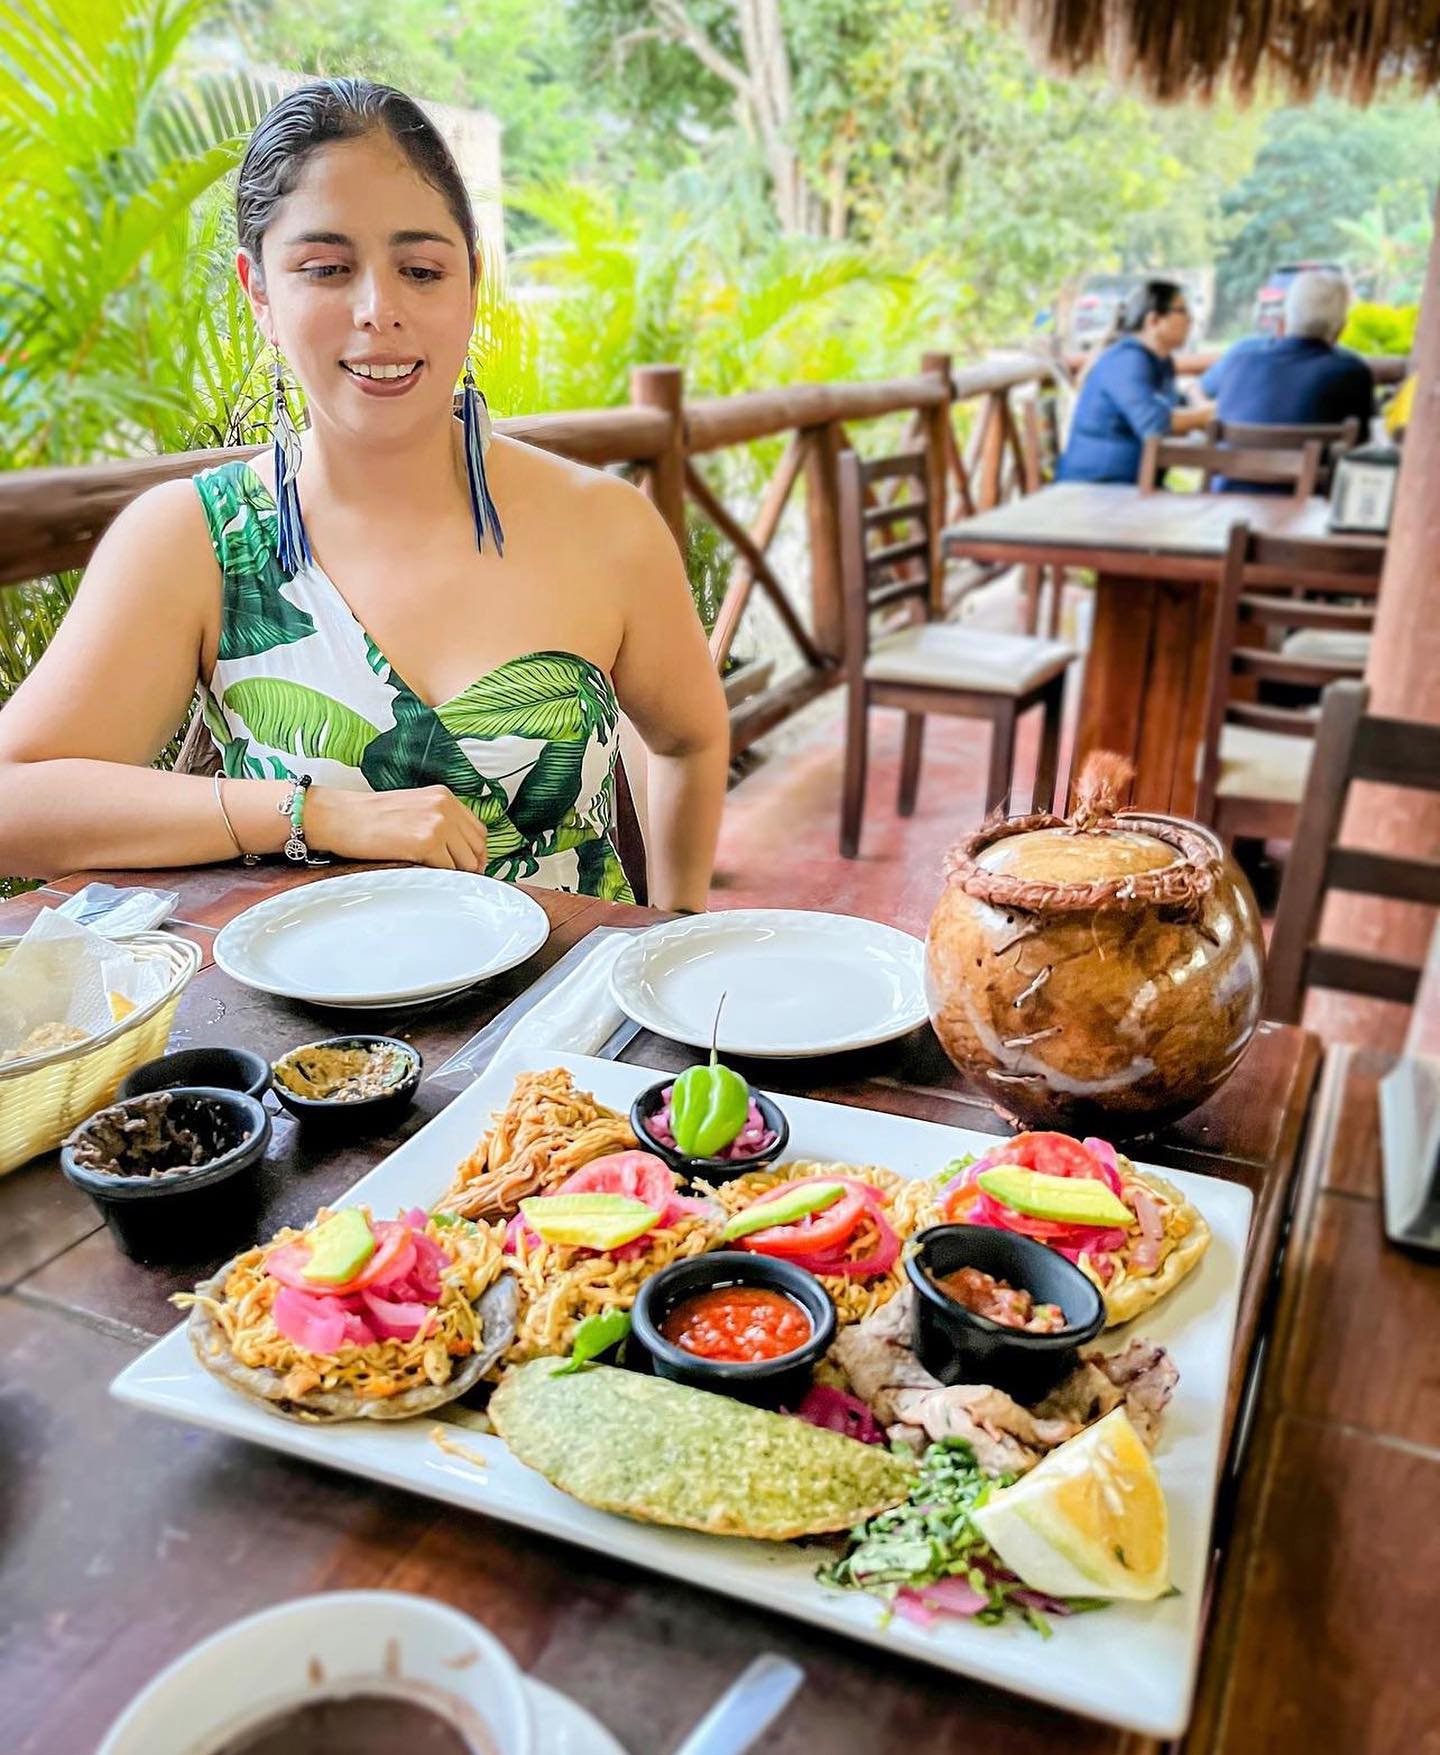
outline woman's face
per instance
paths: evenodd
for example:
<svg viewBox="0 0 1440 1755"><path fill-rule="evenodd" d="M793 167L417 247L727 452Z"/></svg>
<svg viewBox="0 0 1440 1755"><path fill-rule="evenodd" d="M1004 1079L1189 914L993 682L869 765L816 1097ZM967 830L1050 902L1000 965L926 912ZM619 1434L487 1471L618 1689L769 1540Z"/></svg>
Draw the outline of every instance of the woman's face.
<svg viewBox="0 0 1440 1755"><path fill-rule="evenodd" d="M467 245L442 195L418 173L386 133L381 132L324 147L309 157L296 188L280 204L263 238L261 275L242 251L236 265L262 333L279 349L304 388L314 423L372 443L404 442L449 411L473 324L474 296Z"/></svg>

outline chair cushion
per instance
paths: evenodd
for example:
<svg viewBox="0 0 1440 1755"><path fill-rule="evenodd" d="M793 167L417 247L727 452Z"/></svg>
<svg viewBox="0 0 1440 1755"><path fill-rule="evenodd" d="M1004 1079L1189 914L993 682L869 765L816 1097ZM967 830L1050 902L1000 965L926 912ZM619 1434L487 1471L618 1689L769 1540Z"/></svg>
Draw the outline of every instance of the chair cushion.
<svg viewBox="0 0 1440 1755"><path fill-rule="evenodd" d="M925 623L910 625L875 642L863 669L867 680L1020 695L1043 684L1064 671L1075 655L1071 646L1037 637L980 630L965 624Z"/></svg>
<svg viewBox="0 0 1440 1755"><path fill-rule="evenodd" d="M1281 649L1284 656L1310 661L1343 662L1362 667L1368 663L1373 635L1359 630L1301 629L1285 637Z"/></svg>
<svg viewBox="0 0 1440 1755"><path fill-rule="evenodd" d="M1221 770L1217 783L1217 796L1299 804L1303 795L1314 745L1309 739L1251 727L1229 724L1223 726L1220 743Z"/></svg>

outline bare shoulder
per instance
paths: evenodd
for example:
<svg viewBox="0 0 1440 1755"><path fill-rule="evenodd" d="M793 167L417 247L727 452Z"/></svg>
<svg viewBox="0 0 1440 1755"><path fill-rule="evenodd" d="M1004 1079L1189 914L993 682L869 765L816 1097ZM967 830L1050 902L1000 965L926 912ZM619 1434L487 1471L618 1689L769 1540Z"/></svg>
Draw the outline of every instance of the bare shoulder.
<svg viewBox="0 0 1440 1755"><path fill-rule="evenodd" d="M508 529L511 515L533 523L548 541L575 542L587 548L593 561L604 555L631 571L638 562L672 560L677 552L668 527L643 492L620 476L561 456L524 442L496 435L494 456L501 466L497 472L496 491ZM515 508L507 517L507 506Z"/></svg>
<svg viewBox="0 0 1440 1755"><path fill-rule="evenodd" d="M188 477L159 484L142 492L119 513L101 540L91 565L91 571L129 573L134 566L144 566L153 582L178 584L213 579L215 561L204 511L192 480Z"/></svg>

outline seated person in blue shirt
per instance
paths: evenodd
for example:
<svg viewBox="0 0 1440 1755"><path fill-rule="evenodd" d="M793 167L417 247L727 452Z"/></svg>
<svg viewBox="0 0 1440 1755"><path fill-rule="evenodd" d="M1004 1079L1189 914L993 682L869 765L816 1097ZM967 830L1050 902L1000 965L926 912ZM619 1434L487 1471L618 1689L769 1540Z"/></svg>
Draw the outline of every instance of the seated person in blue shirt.
<svg viewBox="0 0 1440 1755"><path fill-rule="evenodd" d="M1121 336L1096 359L1084 378L1072 420L1068 442L1057 469L1057 480L1124 483L1137 482L1144 440L1153 434L1183 434L1204 426L1214 412L1210 404L1192 408L1181 407L1173 359L1188 337L1191 320L1183 289L1172 281L1150 280L1137 287L1125 304Z"/></svg>
<svg viewBox="0 0 1440 1755"><path fill-rule="evenodd" d="M1276 337L1254 337L1236 344L1203 376L1202 389L1216 398L1220 421L1268 425L1336 425L1353 416L1359 419L1361 441L1367 437L1374 410L1374 380L1362 357L1335 344L1346 319L1349 292L1341 276L1325 270L1306 270L1297 275L1287 290L1282 334ZM1217 478L1214 487L1231 490L1287 492L1283 486L1254 484Z"/></svg>

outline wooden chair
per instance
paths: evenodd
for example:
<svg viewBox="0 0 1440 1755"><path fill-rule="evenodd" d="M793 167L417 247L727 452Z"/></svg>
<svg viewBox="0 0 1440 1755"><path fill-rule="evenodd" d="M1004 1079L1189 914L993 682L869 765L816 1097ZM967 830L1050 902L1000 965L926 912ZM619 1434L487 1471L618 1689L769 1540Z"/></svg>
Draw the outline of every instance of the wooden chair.
<svg viewBox="0 0 1440 1755"><path fill-rule="evenodd" d="M1188 439L1173 439L1154 433L1144 443L1138 484L1142 493L1158 490L1168 469L1202 470L1207 485L1215 475L1252 483L1289 486L1298 501L1316 493L1323 449L1316 439L1295 448L1246 447L1210 444Z"/></svg>
<svg viewBox="0 0 1440 1755"><path fill-rule="evenodd" d="M1440 908L1440 859L1368 851L1338 845L1349 788L1356 780L1440 792L1440 726L1368 715L1368 689L1357 681L1340 681L1325 689L1308 783L1277 906L1267 968L1266 1016L1281 1022L1299 1021L1308 987L1318 986L1406 1004L1413 1003L1422 967L1316 943L1325 898L1331 890L1349 891Z"/></svg>
<svg viewBox="0 0 1440 1755"><path fill-rule="evenodd" d="M1359 444L1361 436L1361 421L1353 416L1340 423L1295 424L1290 425L1226 422L1216 419L1210 420L1205 431L1206 443L1213 445L1224 445L1244 449L1299 450L1312 441L1320 443L1321 455L1316 491L1328 495L1335 462L1339 457Z"/></svg>
<svg viewBox="0 0 1440 1755"><path fill-rule="evenodd" d="M1036 705L1043 709L1043 731L1032 796L1037 808L1048 808L1055 788L1063 686L1074 651L1058 642L1025 635L997 633L932 619L932 516L923 451L866 462L847 449L839 459L839 507L845 611L845 664L849 691L840 844L844 857L855 857L861 833L868 751L868 717L871 706L897 707L905 713L898 807L902 817L913 813L918 785L925 715L932 713L986 719L992 728L985 806L987 812L1005 801L1011 785L1016 724L1021 713ZM872 625L884 615L900 625ZM878 489L891 496L881 504Z"/></svg>
<svg viewBox="0 0 1440 1755"><path fill-rule="evenodd" d="M643 829L623 754L615 769L614 814L611 831L611 841L637 902L643 905L648 901L647 857ZM175 771L209 777L221 770L221 759L197 706L192 715L174 765Z"/></svg>
<svg viewBox="0 0 1440 1755"><path fill-rule="evenodd" d="M1296 632L1355 633L1371 628L1383 561L1382 546L1270 537L1239 523L1231 531L1216 606L1206 726L1196 816L1213 824L1223 839L1288 837L1293 830L1309 767L1321 689L1334 681L1363 674L1365 656L1308 655L1283 648ZM1284 704L1259 698L1266 687L1287 697Z"/></svg>

